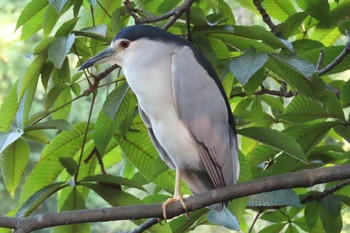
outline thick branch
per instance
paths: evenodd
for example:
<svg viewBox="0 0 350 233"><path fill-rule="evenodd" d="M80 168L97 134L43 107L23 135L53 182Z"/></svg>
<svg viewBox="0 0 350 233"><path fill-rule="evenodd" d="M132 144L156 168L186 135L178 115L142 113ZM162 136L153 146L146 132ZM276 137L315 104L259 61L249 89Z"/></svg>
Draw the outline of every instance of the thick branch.
<svg viewBox="0 0 350 233"><path fill-rule="evenodd" d="M204 193L191 196L185 199L186 206L188 211L192 211L212 204L263 192L266 192L274 190L301 187L309 187L314 185L342 179L350 179L350 164L345 165L336 166L302 171L280 175L268 177L217 189ZM162 209L161 204L146 204L148 205L129 206L110 208L85 210L69 211L58 213L50 213L24 218L0 217L0 227L5 227L20 230L23 232L29 232L38 229L61 225L90 222L96 222L131 219L137 219L157 217L162 218ZM178 203L171 203L167 209L167 215L171 218L184 213L182 206Z"/></svg>

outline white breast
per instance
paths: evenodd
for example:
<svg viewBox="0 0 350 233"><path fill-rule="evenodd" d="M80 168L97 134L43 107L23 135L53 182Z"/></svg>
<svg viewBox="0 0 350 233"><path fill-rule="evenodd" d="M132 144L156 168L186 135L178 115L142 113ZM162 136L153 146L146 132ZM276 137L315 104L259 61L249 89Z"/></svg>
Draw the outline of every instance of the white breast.
<svg viewBox="0 0 350 233"><path fill-rule="evenodd" d="M157 139L170 156L176 166L181 169L194 169L203 168L195 144L187 129L179 118L174 103L171 79L171 51L165 52L165 50L169 50L169 46L159 47L161 43L157 43L147 40L136 44L141 48L133 49L134 53L125 54L123 64L124 73L129 84L136 96L140 105L149 118L155 135Z"/></svg>

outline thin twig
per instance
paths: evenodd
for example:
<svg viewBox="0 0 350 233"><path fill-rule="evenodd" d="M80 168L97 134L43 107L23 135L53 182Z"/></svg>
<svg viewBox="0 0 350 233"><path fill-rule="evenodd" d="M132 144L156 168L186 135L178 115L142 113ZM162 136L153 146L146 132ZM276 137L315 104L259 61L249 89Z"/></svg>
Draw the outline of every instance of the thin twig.
<svg viewBox="0 0 350 233"><path fill-rule="evenodd" d="M187 40L191 42L192 42L191 29L191 8L188 8L186 11L186 22L187 36Z"/></svg>
<svg viewBox="0 0 350 233"><path fill-rule="evenodd" d="M348 40L343 50L332 62L322 69L317 71L318 74L321 75L329 71L335 67L337 65L347 56L350 51L350 37L348 37Z"/></svg>
<svg viewBox="0 0 350 233"><path fill-rule="evenodd" d="M124 5L128 13L134 18L135 22L135 24L139 24L139 21L137 21L141 18L135 13L135 10L131 4L129 0L125 0L124 3Z"/></svg>
<svg viewBox="0 0 350 233"><path fill-rule="evenodd" d="M261 4L262 0L253 0L254 4L261 15L262 17L264 22L268 25L271 30L276 36L281 38L282 36L280 32L276 26L272 21L270 16L268 15L266 11Z"/></svg>
<svg viewBox="0 0 350 233"><path fill-rule="evenodd" d="M148 229L159 222L157 218L151 218L149 219L137 227L133 230L128 233L141 233Z"/></svg>
<svg viewBox="0 0 350 233"><path fill-rule="evenodd" d="M108 12L102 5L98 0L97 3L99 5L109 18L113 18L112 17Z"/></svg>
<svg viewBox="0 0 350 233"><path fill-rule="evenodd" d="M256 215L252 223L252 224L249 229L248 233L251 233L253 229L253 228L262 212L263 212L263 210L259 210Z"/></svg>
<svg viewBox="0 0 350 233"><path fill-rule="evenodd" d="M321 50L319 56L316 67L316 71L319 71L323 63L323 61L324 55L323 50Z"/></svg>
<svg viewBox="0 0 350 233"><path fill-rule="evenodd" d="M194 0L185 0L183 4L184 5L178 6L180 7L175 8L172 16L169 20L162 28L166 30L175 23L177 19L181 17L181 15L189 9L191 9L190 8L194 2Z"/></svg>
<svg viewBox="0 0 350 233"><path fill-rule="evenodd" d="M348 185L350 185L350 179L347 179L335 185L330 188L323 191L323 192L308 196L300 202L303 204L317 200L319 200L331 194Z"/></svg>

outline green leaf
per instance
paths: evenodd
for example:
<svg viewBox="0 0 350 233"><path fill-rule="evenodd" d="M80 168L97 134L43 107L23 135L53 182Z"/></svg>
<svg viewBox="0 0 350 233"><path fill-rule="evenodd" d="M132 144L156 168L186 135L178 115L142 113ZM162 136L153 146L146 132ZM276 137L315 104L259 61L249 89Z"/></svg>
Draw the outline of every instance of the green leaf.
<svg viewBox="0 0 350 233"><path fill-rule="evenodd" d="M88 37L98 40L105 41L106 39L107 30L107 26L105 24L101 24L103 25L100 25L83 29L79 31L74 31L74 32L77 36L81 36Z"/></svg>
<svg viewBox="0 0 350 233"><path fill-rule="evenodd" d="M124 138L118 138L119 143L122 150L125 154L125 158L138 169L138 170L147 180L152 182L158 185L168 192L172 193L174 188L175 182L175 172L168 169L167 165L160 158L157 152L153 146L150 140L149 136L147 132L128 132ZM181 189L182 193L185 193L189 192L188 187L182 184Z"/></svg>
<svg viewBox="0 0 350 233"><path fill-rule="evenodd" d="M55 36L55 37L68 36L73 30L79 19L80 18L73 18L63 23L60 28L56 31Z"/></svg>
<svg viewBox="0 0 350 233"><path fill-rule="evenodd" d="M350 143L350 125L341 125L341 124L334 127L335 132L346 140Z"/></svg>
<svg viewBox="0 0 350 233"><path fill-rule="evenodd" d="M266 53L260 53L248 52L236 58L234 58L230 64L230 70L242 85L245 85L254 74L260 69L264 66L268 59L268 57Z"/></svg>
<svg viewBox="0 0 350 233"><path fill-rule="evenodd" d="M23 132L10 132L6 133L4 132L0 132L0 153L2 153L5 149L19 138L22 136Z"/></svg>
<svg viewBox="0 0 350 233"><path fill-rule="evenodd" d="M141 190L146 191L140 184L132 180L127 179L122 177L119 177L111 175L106 174L102 174L100 175L96 175L87 177L81 180L80 182L85 183L90 183L94 182L106 185L106 184L110 185L114 185L117 187L121 185L125 186L130 187L136 188Z"/></svg>
<svg viewBox="0 0 350 233"><path fill-rule="evenodd" d="M208 211L207 209L203 208L198 210L197 210L190 213L190 217L189 221L185 215L183 215L179 216L179 217L171 221L170 222L169 224L171 228L172 232L186 232L192 229L193 229L194 225L195 225L196 221L203 217Z"/></svg>
<svg viewBox="0 0 350 233"><path fill-rule="evenodd" d="M49 0L49 4L57 11L57 14L60 14L61 11L64 6L68 1L69 0Z"/></svg>
<svg viewBox="0 0 350 233"><path fill-rule="evenodd" d="M290 16L282 23L281 27L281 31L285 38L288 38L293 35L295 31L299 28L308 15L308 13L306 12L299 12Z"/></svg>
<svg viewBox="0 0 350 233"><path fill-rule="evenodd" d="M52 113L52 118L56 120L57 119L66 119L68 116L71 110L71 103L68 103L72 100L72 96L71 91L69 87L66 87L60 94L56 101L53 108L58 110Z"/></svg>
<svg viewBox="0 0 350 233"><path fill-rule="evenodd" d="M329 97L330 102L326 104L323 104L308 97L302 95L298 95L292 100L283 113L280 117L281 118L289 121L298 123L303 122L314 120L322 118L334 118L344 120L344 115L342 110L338 101L330 96Z"/></svg>
<svg viewBox="0 0 350 233"><path fill-rule="evenodd" d="M262 5L270 16L283 22L290 16L296 13L296 11L293 4L290 0L264 0L262 3Z"/></svg>
<svg viewBox="0 0 350 233"><path fill-rule="evenodd" d="M308 154L312 148L318 144L324 137L329 130L336 125L338 124L334 122L321 122L319 123L298 124L288 128L283 131L284 132L288 134L297 140L297 141L303 149L306 155L307 154Z"/></svg>
<svg viewBox="0 0 350 233"><path fill-rule="evenodd" d="M278 149L295 158L303 162L307 162L307 160L302 149L295 139L287 134L279 131L268 128L256 127L251 127L247 128L243 128L236 131L243 136L253 139L277 149Z"/></svg>
<svg viewBox="0 0 350 233"><path fill-rule="evenodd" d="M54 8L50 5L49 5L46 10L43 22L42 24L43 28L44 36L46 37L49 35L56 24L59 18L59 16Z"/></svg>
<svg viewBox="0 0 350 233"><path fill-rule="evenodd" d="M307 12L311 12L311 15L319 21L323 23L328 24L329 23L330 15L330 6L327 0L296 0L297 4L305 11Z"/></svg>
<svg viewBox="0 0 350 233"><path fill-rule="evenodd" d="M138 198L128 193L114 187L111 187L107 185L99 184L86 183L82 183L83 186L88 188L94 191L108 203L112 206L123 206L134 205L143 204L143 202Z"/></svg>
<svg viewBox="0 0 350 233"><path fill-rule="evenodd" d="M73 176L76 171L78 167L78 165L74 159L70 157L59 157L59 160L61 164L65 167L68 173L72 176Z"/></svg>
<svg viewBox="0 0 350 233"><path fill-rule="evenodd" d="M19 103L17 95L17 91L18 83L17 81L11 88L7 95L7 96L4 97L2 104L0 108L0 131L4 132L9 131L14 118L19 107Z"/></svg>
<svg viewBox="0 0 350 233"><path fill-rule="evenodd" d="M63 156L72 158L81 148L83 140L85 130L86 130L86 125L84 122L79 124L74 125L72 131L64 131L59 134L46 146L42 152L40 159L31 172L26 181L24 185L20 200L20 204L21 203L38 190L48 185L54 181L64 168L59 161L59 157ZM87 136L87 143L91 138L90 133ZM91 128L87 129L87 130L91 130Z"/></svg>
<svg viewBox="0 0 350 233"><path fill-rule="evenodd" d="M74 34L70 34L67 36L62 36L57 38L50 46L48 52L48 59L51 60L56 68L59 69L62 67L63 63L73 44L75 39L75 35Z"/></svg>
<svg viewBox="0 0 350 233"><path fill-rule="evenodd" d="M340 100L342 104L342 106L348 106L350 103L350 80L349 80L342 86L340 94Z"/></svg>
<svg viewBox="0 0 350 233"><path fill-rule="evenodd" d="M23 135L22 134L23 138L33 141L41 143L47 144L49 143L49 139L47 135L41 130L36 130L34 131L25 131Z"/></svg>
<svg viewBox="0 0 350 233"><path fill-rule="evenodd" d="M282 232L282 229L285 227L286 223L276 223L278 224L274 224L266 227L259 231L259 233L263 233Z"/></svg>
<svg viewBox="0 0 350 233"><path fill-rule="evenodd" d="M44 53L46 51L53 41L55 41L56 38L54 37L46 37L48 38L44 38L34 49L33 54L36 55L42 53Z"/></svg>
<svg viewBox="0 0 350 233"><path fill-rule="evenodd" d="M35 59L30 65L27 69L24 75L19 84L18 98L20 99L22 98L30 83L37 78L40 74L41 69L45 61L46 57L43 55L38 55Z"/></svg>
<svg viewBox="0 0 350 233"><path fill-rule="evenodd" d="M271 207L269 208L279 207L290 206L301 207L301 204L299 198L293 190L289 189L285 189L283 190L277 190L269 192L261 193L249 196L249 199L248 206L253 207Z"/></svg>
<svg viewBox="0 0 350 233"><path fill-rule="evenodd" d="M2 172L3 178L7 189L11 195L13 197L18 186L25 169L29 161L30 150L29 146L23 139L17 140L4 150L0 155L0 165Z"/></svg>
<svg viewBox="0 0 350 233"><path fill-rule="evenodd" d="M36 15L41 13L46 6L48 5L48 1L46 0L35 0L37 1L32 1L24 8L19 17L17 21L16 28L16 30L21 26L30 20Z"/></svg>
<svg viewBox="0 0 350 233"><path fill-rule="evenodd" d="M339 31L344 35L347 36L350 34L350 20L348 19L346 20L341 20L338 24Z"/></svg>
<svg viewBox="0 0 350 233"><path fill-rule="evenodd" d="M313 202L308 203L305 208L304 214L306 222L308 226L309 230L312 230L315 226L320 215L321 210L322 206L317 201L313 201Z"/></svg>
<svg viewBox="0 0 350 233"><path fill-rule="evenodd" d="M51 129L66 130L70 130L71 128L71 126L69 122L65 120L61 119L57 119L59 120L51 120L33 125L29 126L25 128L25 131L33 130L46 129Z"/></svg>
<svg viewBox="0 0 350 233"><path fill-rule="evenodd" d="M276 211L268 211L264 213L260 216L260 220L261 219L271 222L278 223L283 222L287 222L288 220L288 216L283 211L279 210L274 210Z"/></svg>
<svg viewBox="0 0 350 233"><path fill-rule="evenodd" d="M35 12L35 15L31 18L26 21L22 28L21 39L23 41L28 39L36 33L41 29L43 28L43 27L45 16L46 11L48 7L48 5L38 10L34 9L33 12Z"/></svg>
<svg viewBox="0 0 350 233"><path fill-rule="evenodd" d="M320 202L323 208L321 208L321 218L322 224L324 228L327 233L334 233L341 232L342 228L342 223L341 208L341 204L339 200L332 194L330 194L320 200Z"/></svg>
<svg viewBox="0 0 350 233"><path fill-rule="evenodd" d="M72 210L77 210L86 209L85 202L85 200L83 196L79 191L83 187L70 187L66 189L69 193L69 194L65 199L60 209L59 210L60 212ZM83 233L90 232L90 223L84 223L82 224L75 224L59 226L53 228L52 232L55 233Z"/></svg>
<svg viewBox="0 0 350 233"><path fill-rule="evenodd" d="M109 94L97 119L96 125L94 133L94 139L97 148L100 153L103 154L106 147L114 134L116 129L118 129L128 116L128 110L131 109L133 114L135 108L136 102L134 96L130 92L129 86L125 83L118 86Z"/></svg>
<svg viewBox="0 0 350 233"><path fill-rule="evenodd" d="M57 182L59 183L54 183L46 186L42 188L29 197L23 204L18 211L16 216L19 217L26 217L30 215L35 209L49 197L53 194L64 188L68 186L68 184L64 184L64 182Z"/></svg>

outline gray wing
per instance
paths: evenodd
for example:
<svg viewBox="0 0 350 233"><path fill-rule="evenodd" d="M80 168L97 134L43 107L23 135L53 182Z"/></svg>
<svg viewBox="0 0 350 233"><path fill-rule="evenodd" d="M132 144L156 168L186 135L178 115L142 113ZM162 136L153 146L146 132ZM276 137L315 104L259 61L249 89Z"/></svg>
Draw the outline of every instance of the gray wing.
<svg viewBox="0 0 350 233"><path fill-rule="evenodd" d="M193 137L197 142L197 147L202 161L215 187L217 188L235 183L238 177L239 171L237 140L235 130L229 125L229 112L223 95L214 80L203 67L197 61L192 51L189 47L183 47L172 54L172 85L175 104L180 118L191 133Z"/></svg>
<svg viewBox="0 0 350 233"><path fill-rule="evenodd" d="M149 118L140 105L138 107L140 115L148 130L151 140L153 143L156 149L169 168L175 170L175 166L174 164L167 153L164 149L160 144L156 138L153 131Z"/></svg>

